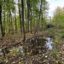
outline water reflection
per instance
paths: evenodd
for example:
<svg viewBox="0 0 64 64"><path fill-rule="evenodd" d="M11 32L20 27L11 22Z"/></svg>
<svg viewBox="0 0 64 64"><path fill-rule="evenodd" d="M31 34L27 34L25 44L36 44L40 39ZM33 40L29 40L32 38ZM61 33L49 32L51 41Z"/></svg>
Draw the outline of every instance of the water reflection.
<svg viewBox="0 0 64 64"><path fill-rule="evenodd" d="M52 38L48 37L46 38L47 42L46 40L46 47L49 49L47 50L52 50L53 46L52 45L53 43Z"/></svg>

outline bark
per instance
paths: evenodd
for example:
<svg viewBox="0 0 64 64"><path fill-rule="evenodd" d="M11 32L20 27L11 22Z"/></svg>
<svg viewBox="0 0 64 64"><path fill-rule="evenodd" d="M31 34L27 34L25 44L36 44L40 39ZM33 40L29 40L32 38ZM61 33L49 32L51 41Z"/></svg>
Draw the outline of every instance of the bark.
<svg viewBox="0 0 64 64"><path fill-rule="evenodd" d="M38 25L38 32L40 30L40 26L41 18L42 6L42 0L41 0L40 4L41 2L40 6L39 15L39 19L37 27Z"/></svg>
<svg viewBox="0 0 64 64"><path fill-rule="evenodd" d="M24 21L24 0L21 0L22 5L21 3L22 9L22 21L21 19L22 23L22 27L23 37L23 41L25 41L25 32Z"/></svg>
<svg viewBox="0 0 64 64"><path fill-rule="evenodd" d="M5 20L6 22L5 17L5 10L4 13L4 27L3 28L5 33L5 28L6 30L5 26L6 28Z"/></svg>
<svg viewBox="0 0 64 64"><path fill-rule="evenodd" d="M42 14L41 16L42 12L42 0L41 0L40 11L40 30L41 28L41 18Z"/></svg>
<svg viewBox="0 0 64 64"><path fill-rule="evenodd" d="M28 21L28 33L30 30L30 0L27 0L27 8L28 12L27 14L28 16L27 15Z"/></svg>
<svg viewBox="0 0 64 64"><path fill-rule="evenodd" d="M8 16L9 20L9 33L12 33L13 30L12 29L13 25L12 27L12 22L11 11L9 9L9 18Z"/></svg>
<svg viewBox="0 0 64 64"><path fill-rule="evenodd" d="M0 5L0 24L1 30L2 38L5 34L2 23L2 5Z"/></svg>
<svg viewBox="0 0 64 64"><path fill-rule="evenodd" d="M31 19L30 23L31 29L30 27L31 31L32 34L32 9L31 12L31 16L30 21Z"/></svg>
<svg viewBox="0 0 64 64"><path fill-rule="evenodd" d="M18 0L19 5L18 6L19 13L20 23L20 30L22 34L22 24L21 17L22 19L21 9L20 4L20 0Z"/></svg>
<svg viewBox="0 0 64 64"><path fill-rule="evenodd" d="M17 34L17 26L16 15L16 9L15 11L15 31Z"/></svg>

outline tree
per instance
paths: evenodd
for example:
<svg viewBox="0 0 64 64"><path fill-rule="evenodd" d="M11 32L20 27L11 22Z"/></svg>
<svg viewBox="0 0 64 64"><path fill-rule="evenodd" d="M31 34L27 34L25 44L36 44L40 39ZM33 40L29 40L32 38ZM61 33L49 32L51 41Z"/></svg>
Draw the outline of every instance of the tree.
<svg viewBox="0 0 64 64"><path fill-rule="evenodd" d="M28 33L30 30L30 13L31 5L30 0L27 0L27 8L28 12L27 16L28 22Z"/></svg>
<svg viewBox="0 0 64 64"><path fill-rule="evenodd" d="M0 1L0 24L1 30L2 38L5 34L4 29L3 30L2 18L2 3L1 5L2 1Z"/></svg>
<svg viewBox="0 0 64 64"><path fill-rule="evenodd" d="M18 29L21 29L21 31L19 32L24 33L24 38L25 36L25 30L27 33L27 29L29 33L30 30L32 34L32 31L35 31L35 33L37 29L39 31L41 26L43 25L41 24L45 24L43 22L45 17L44 17L46 9L46 3L47 5L46 0L27 0L21 1L23 0L18 0L18 4L14 1L16 0L0 0L0 2L4 3L0 5L1 7L2 5L1 17L0 21L1 20L0 22L2 23L0 24L2 29L0 30L5 34L10 34L16 32L17 32ZM17 12L15 11L17 10L16 6L18 6L18 9L19 15L16 15ZM21 28L18 27L19 25L20 27Z"/></svg>
<svg viewBox="0 0 64 64"><path fill-rule="evenodd" d="M52 23L57 27L64 27L64 9L59 7L57 7L57 9L55 11L54 15L52 19Z"/></svg>
<svg viewBox="0 0 64 64"><path fill-rule="evenodd" d="M21 5L21 0L18 0L18 7L19 15L20 27L20 32L22 32L22 22L21 19L22 17L21 10L22 12L21 8L22 10Z"/></svg>
<svg viewBox="0 0 64 64"><path fill-rule="evenodd" d="M23 41L25 41L25 33L24 22L24 0L21 0L22 12L22 18L21 23L22 21L22 27L23 37Z"/></svg>

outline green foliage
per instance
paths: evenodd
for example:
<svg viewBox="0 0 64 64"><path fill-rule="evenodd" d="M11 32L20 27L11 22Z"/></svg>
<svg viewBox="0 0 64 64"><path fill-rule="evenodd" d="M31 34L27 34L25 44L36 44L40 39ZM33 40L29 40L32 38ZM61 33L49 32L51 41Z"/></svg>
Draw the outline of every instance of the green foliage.
<svg viewBox="0 0 64 64"><path fill-rule="evenodd" d="M22 23L21 19L22 19L22 14L21 14L22 12L21 12L22 11L22 5L21 4L22 3L21 0L18 0L18 3L15 2L15 0L0 0L0 3L2 5L2 22L3 23L2 25L4 29L4 31L6 35L7 33L10 33L10 30L11 32L15 32L15 28L18 33L20 29L21 30L22 27L20 27ZM47 7L47 1L46 0L30 0L30 7L32 8L30 9L30 18L29 19L30 19L30 26L29 26L30 27L30 30L32 29L33 30L35 31L34 29L36 29L37 24L39 23L39 26L42 26L40 27L42 29L45 25L46 24L46 16L45 15L46 15L46 11L48 7ZM28 20L27 15L28 14L28 11L27 11L27 0L24 1L24 11L25 12L24 15L25 17L24 17L24 21L25 21L24 26L25 26L25 30L27 30L28 28L27 26L28 26L28 23L27 20ZM18 17L18 13L20 14ZM18 9L16 8L17 5ZM20 8L20 11L19 11L19 8ZM21 15L21 18L20 18L20 15ZM40 19L39 19L39 16L40 16ZM18 12L18 13L17 12ZM19 13L20 12L20 13ZM15 24L16 24L16 25Z"/></svg>
<svg viewBox="0 0 64 64"><path fill-rule="evenodd" d="M56 10L52 21L53 21L53 24L58 27L64 27L64 9L63 8L59 8L59 6Z"/></svg>

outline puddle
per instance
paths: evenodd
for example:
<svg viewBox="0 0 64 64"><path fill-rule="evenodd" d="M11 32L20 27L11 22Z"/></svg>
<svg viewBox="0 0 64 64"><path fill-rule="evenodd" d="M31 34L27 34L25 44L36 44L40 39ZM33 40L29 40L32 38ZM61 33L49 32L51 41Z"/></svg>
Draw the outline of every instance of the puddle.
<svg viewBox="0 0 64 64"><path fill-rule="evenodd" d="M45 45L48 50L52 50L53 48L53 42L52 38L48 37L45 39L47 40Z"/></svg>

